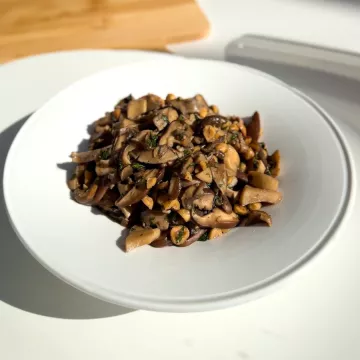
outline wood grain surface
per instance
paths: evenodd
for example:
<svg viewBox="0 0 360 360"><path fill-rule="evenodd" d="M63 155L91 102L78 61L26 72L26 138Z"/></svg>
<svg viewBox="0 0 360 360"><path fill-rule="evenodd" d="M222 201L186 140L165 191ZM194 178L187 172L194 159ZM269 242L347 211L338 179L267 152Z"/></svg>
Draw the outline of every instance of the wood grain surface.
<svg viewBox="0 0 360 360"><path fill-rule="evenodd" d="M0 0L0 63L20 57L51 51L91 48L122 48L164 50L167 44L198 39L206 35L209 28L208 21L194 0L26 0Z"/></svg>

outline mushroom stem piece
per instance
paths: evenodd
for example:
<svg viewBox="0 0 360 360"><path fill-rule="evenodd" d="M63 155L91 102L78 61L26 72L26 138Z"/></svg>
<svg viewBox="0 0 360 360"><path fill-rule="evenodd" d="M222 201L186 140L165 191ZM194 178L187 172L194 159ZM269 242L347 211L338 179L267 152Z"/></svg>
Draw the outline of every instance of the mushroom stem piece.
<svg viewBox="0 0 360 360"><path fill-rule="evenodd" d="M276 191L278 190L278 187L279 181L273 177L256 171L250 171L249 174L249 184L257 188Z"/></svg>
<svg viewBox="0 0 360 360"><path fill-rule="evenodd" d="M282 195L280 192L276 191L256 188L246 185L242 191L240 197L239 201L240 205L246 205L254 203L266 203L275 204L279 203L282 199Z"/></svg>
<svg viewBox="0 0 360 360"><path fill-rule="evenodd" d="M146 229L142 228L138 227L140 228L135 228L135 230L131 231L130 232L125 241L125 251L128 252L138 247L149 244L154 241L160 237L161 233L160 229L156 228L157 229L150 229L152 228Z"/></svg>

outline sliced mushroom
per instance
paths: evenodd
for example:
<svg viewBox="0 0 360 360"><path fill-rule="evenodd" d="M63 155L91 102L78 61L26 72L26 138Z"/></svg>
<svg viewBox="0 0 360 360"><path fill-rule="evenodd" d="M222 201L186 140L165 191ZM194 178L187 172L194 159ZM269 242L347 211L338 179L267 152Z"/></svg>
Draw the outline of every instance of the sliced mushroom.
<svg viewBox="0 0 360 360"><path fill-rule="evenodd" d="M189 145L192 139L193 131L189 125L180 121L176 120L171 123L168 127L166 131L162 136L159 141L159 145L164 145L168 144L168 141L171 136L175 137L174 138L174 143L176 143L180 144L185 147Z"/></svg>
<svg viewBox="0 0 360 360"><path fill-rule="evenodd" d="M211 172L214 180L216 184L222 193L223 194L225 194L227 189L227 174L224 163L219 165L211 167Z"/></svg>
<svg viewBox="0 0 360 360"><path fill-rule="evenodd" d="M159 238L161 233L160 229L155 228L157 229L146 228L148 229L140 228L136 228L135 230L131 231L130 232L125 241L125 251L128 252L138 247L152 243L154 241Z"/></svg>
<svg viewBox="0 0 360 360"><path fill-rule="evenodd" d="M173 200L178 198L179 195L181 190L181 185L180 178L177 176L173 176L170 181L169 187L168 191L169 199Z"/></svg>
<svg viewBox="0 0 360 360"><path fill-rule="evenodd" d="M68 181L68 186L70 190L74 190L80 187L80 185L78 179L75 174L74 174L72 178Z"/></svg>
<svg viewBox="0 0 360 360"><path fill-rule="evenodd" d="M92 205L92 202L94 198L98 188L98 186L97 182L94 182L87 190L83 190L79 188L75 189L73 192L73 196L76 202L77 202L84 205Z"/></svg>
<svg viewBox="0 0 360 360"><path fill-rule="evenodd" d="M142 184L137 184L123 197L122 197L115 202L115 205L120 208L122 208L136 203L140 201L148 194L149 190Z"/></svg>
<svg viewBox="0 0 360 360"><path fill-rule="evenodd" d="M131 215L132 211L132 209L129 205L128 207L120 208L121 211L124 215L126 219L129 219Z"/></svg>
<svg viewBox="0 0 360 360"><path fill-rule="evenodd" d="M193 205L201 210L212 210L213 207L214 195L215 197L214 193L205 193L195 200L193 201ZM231 204L230 207L231 209Z"/></svg>
<svg viewBox="0 0 360 360"><path fill-rule="evenodd" d="M120 195L124 196L125 194L129 192L132 187L132 185L128 184L123 184L119 182L117 185L118 190L120 194Z"/></svg>
<svg viewBox="0 0 360 360"><path fill-rule="evenodd" d="M124 167L121 171L120 175L121 181L126 181L133 173L133 169L131 165L127 165L129 166Z"/></svg>
<svg viewBox="0 0 360 360"><path fill-rule="evenodd" d="M110 151L111 147L112 146L107 146L102 148L85 152L72 152L71 154L72 162L77 163L86 163L97 160L102 153Z"/></svg>
<svg viewBox="0 0 360 360"><path fill-rule="evenodd" d="M168 229L169 227L169 222L167 214L162 213L162 211L154 210L148 210L141 213L141 217L142 221L146 226L157 227L161 230L163 231Z"/></svg>
<svg viewBox="0 0 360 360"><path fill-rule="evenodd" d="M165 102L164 101L162 98L156 95L152 94L148 94L148 95L142 97L139 99L145 99L147 102L147 111L150 111L158 109L163 106Z"/></svg>
<svg viewBox="0 0 360 360"><path fill-rule="evenodd" d="M216 207L212 212L204 216L199 216L193 209L192 213L192 217L195 222L201 226L205 227L216 228L226 229L235 227L239 221L238 216L234 213L228 214Z"/></svg>
<svg viewBox="0 0 360 360"><path fill-rule="evenodd" d="M249 174L249 184L254 187L264 189L276 191L278 190L278 187L279 181L273 177L265 174L254 171L250 171Z"/></svg>
<svg viewBox="0 0 360 360"><path fill-rule="evenodd" d="M190 237L184 242L183 243L178 245L178 246L183 247L185 247L190 245L199 240L200 237L205 234L207 230L203 229L199 229L195 234Z"/></svg>
<svg viewBox="0 0 360 360"><path fill-rule="evenodd" d="M251 160L250 159L249 170L252 169L252 170L260 173L264 173L266 170L266 168L264 164L261 160L255 158Z"/></svg>
<svg viewBox="0 0 360 360"><path fill-rule="evenodd" d="M131 141L136 143L137 144L143 146L141 147L146 147L144 146L145 140L145 138L150 135L152 131L147 129L148 130L143 130L139 132L136 136L132 137Z"/></svg>
<svg viewBox="0 0 360 360"><path fill-rule="evenodd" d="M122 155L122 161L123 165L130 165L131 163L131 161L129 155L130 152L136 149L136 146L134 144L130 144L125 147L125 148Z"/></svg>
<svg viewBox="0 0 360 360"><path fill-rule="evenodd" d="M96 166L95 171L98 176L104 176L115 172L117 170L114 168L110 167L106 167Z"/></svg>
<svg viewBox="0 0 360 360"><path fill-rule="evenodd" d="M282 195L280 192L276 191L256 188L246 185L242 191L240 197L239 201L240 205L247 205L253 203L261 203L265 202L266 203L275 204L279 203L282 199Z"/></svg>
<svg viewBox="0 0 360 360"><path fill-rule="evenodd" d="M250 136L254 142L258 142L261 132L260 116L258 112L255 112L252 117L251 121L247 126L247 136Z"/></svg>
<svg viewBox="0 0 360 360"><path fill-rule="evenodd" d="M189 207L189 199L192 199L195 192L197 188L195 185L194 185L187 187L183 194L181 198L181 202L183 207L188 210L191 209L191 204Z"/></svg>
<svg viewBox="0 0 360 360"><path fill-rule="evenodd" d="M128 103L127 112L127 117L130 119L135 119L139 116L147 111L147 100L143 98L142 99L132 100Z"/></svg>
<svg viewBox="0 0 360 360"><path fill-rule="evenodd" d="M219 128L223 127L228 121L229 120L225 117L220 115L211 115L206 117L199 123L200 129L202 129L208 125L213 126Z"/></svg>
<svg viewBox="0 0 360 360"><path fill-rule="evenodd" d="M177 159L182 157L183 153L177 151L170 148L166 146L162 147L158 147L153 150L148 150L140 152L138 157L137 160L138 161L142 163L152 164L156 164L167 163L167 162L177 160Z"/></svg>
<svg viewBox="0 0 360 360"><path fill-rule="evenodd" d="M212 172L210 168L206 168L206 169L202 171L197 174L196 175L197 178L202 181L206 183L211 183L213 180Z"/></svg>
<svg viewBox="0 0 360 360"><path fill-rule="evenodd" d="M240 183L247 184L248 182L248 175L245 173L239 170L238 170L236 174L237 179L240 181L242 182Z"/></svg>
<svg viewBox="0 0 360 360"><path fill-rule="evenodd" d="M194 170L194 166L195 164L192 157L188 157L183 163L181 170L181 175L184 176L185 176L186 173L192 174L192 173Z"/></svg>
<svg viewBox="0 0 360 360"><path fill-rule="evenodd" d="M232 206L226 194L222 194L222 207L224 211L228 214L231 214L232 212Z"/></svg>
<svg viewBox="0 0 360 360"><path fill-rule="evenodd" d="M271 168L271 175L275 177L279 176L280 172L280 162L281 158L279 150L276 150L271 156L270 158L273 165Z"/></svg>
<svg viewBox="0 0 360 360"><path fill-rule="evenodd" d="M271 216L267 213L263 211L255 210L257 211L251 211L245 219L241 222L241 226L249 226L258 223L262 222L266 224L268 227L272 226L272 220Z"/></svg>
<svg viewBox="0 0 360 360"><path fill-rule="evenodd" d="M168 232L162 232L159 238L158 239L154 241L150 244L152 247L159 248L170 246L173 246L173 244L171 240L168 235Z"/></svg>
<svg viewBox="0 0 360 360"><path fill-rule="evenodd" d="M193 113L198 113L203 109L208 109L208 106L205 100L202 95L199 94L192 98L184 99L177 98L168 102L177 109L183 114L185 115Z"/></svg>
<svg viewBox="0 0 360 360"><path fill-rule="evenodd" d="M157 128L160 131L164 129L168 124L178 119L178 114L176 110L170 107L169 107L159 110L156 115L153 119L154 124Z"/></svg>
<svg viewBox="0 0 360 360"><path fill-rule="evenodd" d="M228 176L235 176L240 165L240 158L238 153L235 149L235 148L228 144L222 143L221 143L216 146L217 150L222 152L224 155L224 159L223 159L225 166L226 171Z"/></svg>

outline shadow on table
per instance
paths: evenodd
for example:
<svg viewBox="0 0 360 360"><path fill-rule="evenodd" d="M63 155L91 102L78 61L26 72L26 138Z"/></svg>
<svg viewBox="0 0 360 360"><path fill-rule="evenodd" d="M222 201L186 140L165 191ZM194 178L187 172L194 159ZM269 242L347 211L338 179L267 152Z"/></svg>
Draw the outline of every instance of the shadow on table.
<svg viewBox="0 0 360 360"><path fill-rule="evenodd" d="M32 257L24 247L15 233L10 223L6 213L2 183L5 160L12 141L21 127L30 115L28 115L7 129L0 133L0 178L1 182L0 205L0 300L10 305L26 311L46 316L71 319L89 319L115 316L132 312L133 310L104 302L83 293L68 285L50 273Z"/></svg>

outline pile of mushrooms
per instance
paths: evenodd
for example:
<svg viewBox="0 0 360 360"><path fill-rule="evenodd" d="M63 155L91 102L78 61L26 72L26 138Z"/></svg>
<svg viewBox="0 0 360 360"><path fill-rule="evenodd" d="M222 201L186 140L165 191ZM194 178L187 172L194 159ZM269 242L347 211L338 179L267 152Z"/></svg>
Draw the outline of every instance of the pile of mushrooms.
<svg viewBox="0 0 360 360"><path fill-rule="evenodd" d="M271 216L261 209L265 206L279 203L282 199L277 178L280 172L280 154L278 150L270 155L264 143L259 141L262 132L259 113L255 112L251 118L229 117L220 115L217 106L209 106L201 94L184 100L169 93L165 100L151 93L138 99L129 96L119 101L113 111L93 123L88 152L72 152L71 157L76 166L73 176L68 183L73 199L83 205L95 206L111 219L130 229L125 245L126 252L149 243L153 247L175 246L184 247L198 241L213 240L235 227L259 224L272 225Z"/></svg>

